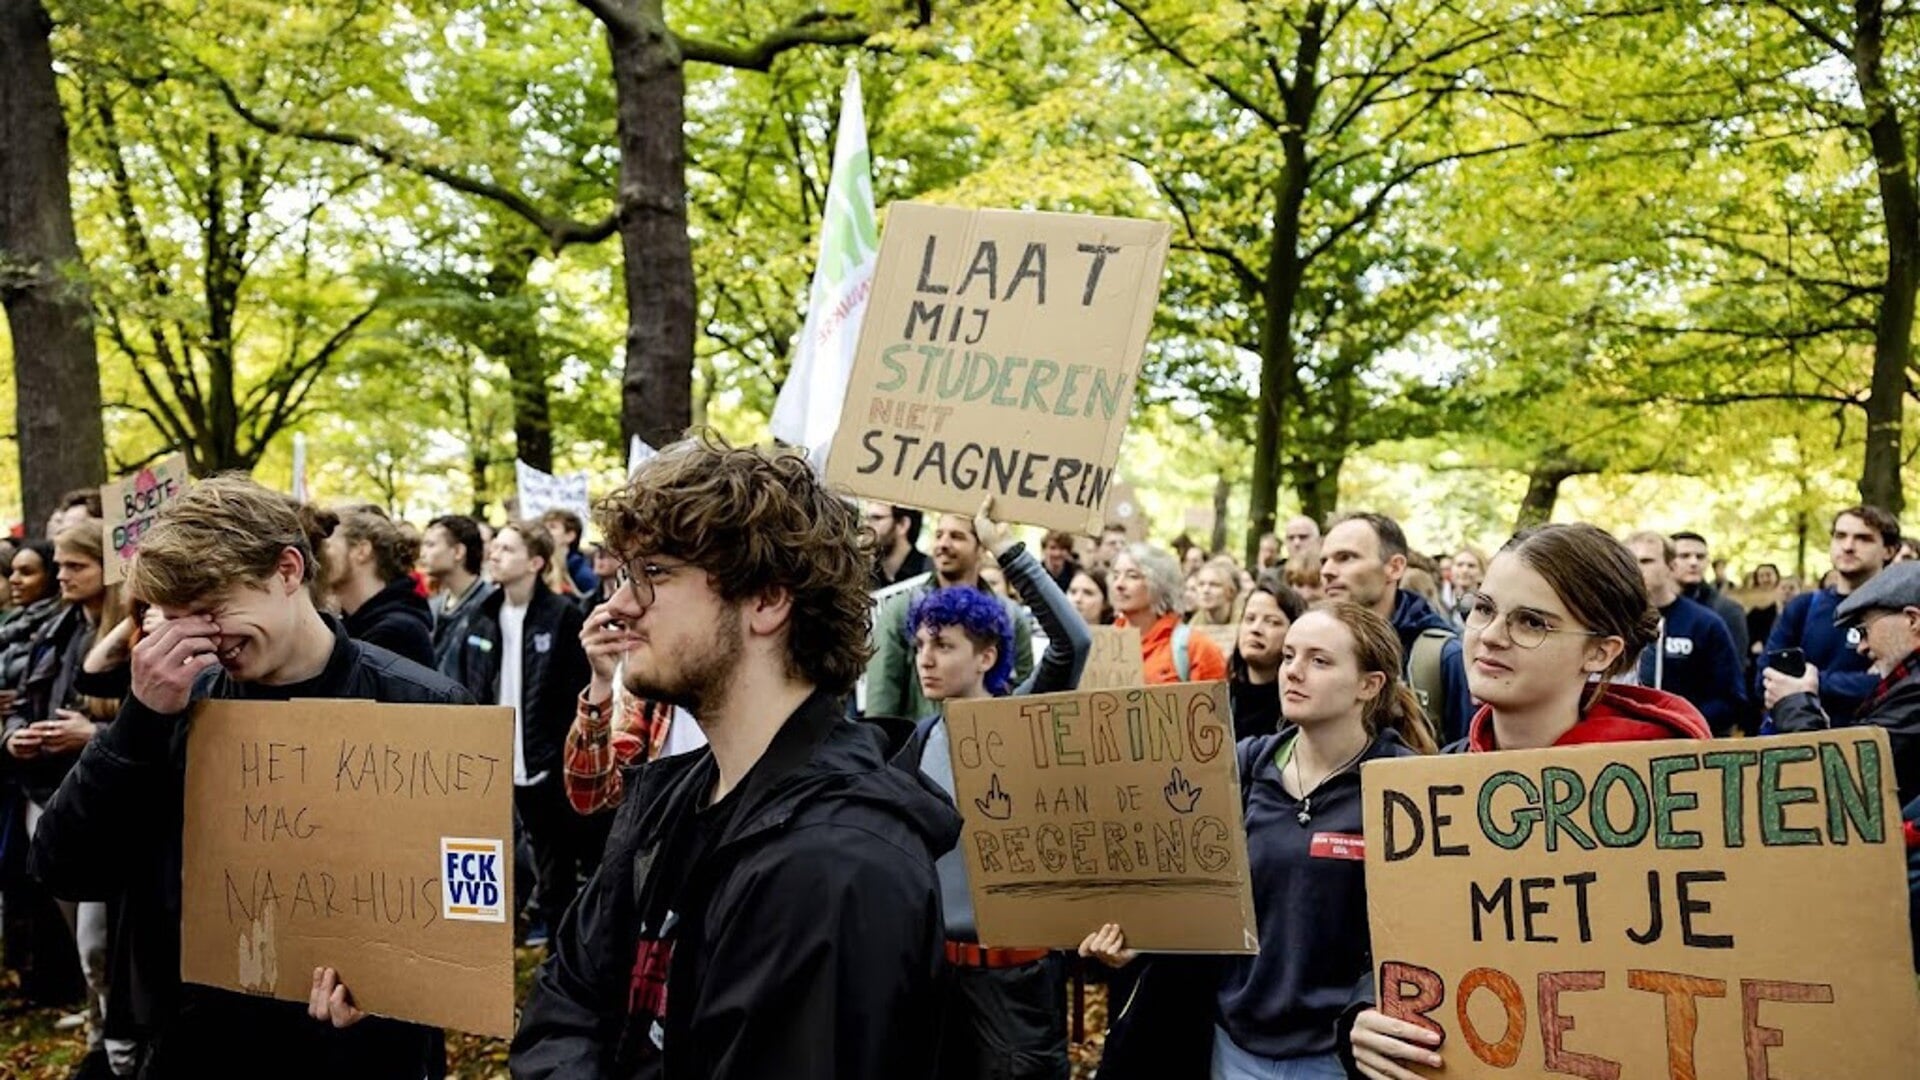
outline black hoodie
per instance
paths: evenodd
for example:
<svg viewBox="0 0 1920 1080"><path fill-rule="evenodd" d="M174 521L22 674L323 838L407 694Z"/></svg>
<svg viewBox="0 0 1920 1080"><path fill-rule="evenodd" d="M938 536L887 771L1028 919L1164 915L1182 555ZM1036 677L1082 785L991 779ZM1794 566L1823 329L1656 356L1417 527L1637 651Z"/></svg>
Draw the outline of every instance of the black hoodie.
<svg viewBox="0 0 1920 1080"><path fill-rule="evenodd" d="M957 840L961 819L929 781L886 764L879 731L844 720L844 703L817 691L786 721L759 762L724 801L725 825L688 865L674 863L718 774L711 750L662 759L634 770L599 870L566 915L523 1011L510 1062L515 1079L556 1078L903 1080L932 1075L936 978L942 962L943 927L934 861Z"/></svg>
<svg viewBox="0 0 1920 1080"><path fill-rule="evenodd" d="M417 594L412 578L402 577L390 582L344 619L347 634L355 640L378 646L428 668L435 667L431 609L426 600Z"/></svg>

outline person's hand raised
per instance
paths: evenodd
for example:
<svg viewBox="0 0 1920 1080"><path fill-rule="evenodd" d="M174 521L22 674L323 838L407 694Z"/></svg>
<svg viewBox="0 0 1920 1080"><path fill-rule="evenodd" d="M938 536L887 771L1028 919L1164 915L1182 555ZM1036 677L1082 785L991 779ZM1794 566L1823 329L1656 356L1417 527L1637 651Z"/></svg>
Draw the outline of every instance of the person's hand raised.
<svg viewBox="0 0 1920 1080"><path fill-rule="evenodd" d="M144 638L134 647L131 662L131 695L156 713L168 715L184 712L190 703L193 684L202 672L218 664L217 653L218 627L210 618L196 615L167 621L152 635Z"/></svg>

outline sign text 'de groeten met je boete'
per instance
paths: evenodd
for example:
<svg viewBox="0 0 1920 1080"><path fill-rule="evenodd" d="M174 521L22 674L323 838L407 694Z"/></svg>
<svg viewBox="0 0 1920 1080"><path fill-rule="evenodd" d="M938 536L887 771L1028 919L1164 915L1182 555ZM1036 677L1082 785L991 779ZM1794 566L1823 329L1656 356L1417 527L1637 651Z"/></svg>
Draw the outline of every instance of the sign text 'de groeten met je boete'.
<svg viewBox="0 0 1920 1080"><path fill-rule="evenodd" d="M1885 731L1869 727L1759 740L1665 741L1373 762L1364 768L1370 916L1383 1012L1444 1033L1445 1077L1721 1078L1884 1077L1912 1075L1920 1056L1920 1019L1909 938L1902 829Z"/></svg>

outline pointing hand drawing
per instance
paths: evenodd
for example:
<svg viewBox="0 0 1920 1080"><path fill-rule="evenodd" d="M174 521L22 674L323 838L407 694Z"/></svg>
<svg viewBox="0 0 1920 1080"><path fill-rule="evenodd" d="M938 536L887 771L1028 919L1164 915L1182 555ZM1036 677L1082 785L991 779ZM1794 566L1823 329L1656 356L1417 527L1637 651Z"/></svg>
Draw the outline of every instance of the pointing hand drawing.
<svg viewBox="0 0 1920 1080"><path fill-rule="evenodd" d="M1193 785L1183 776L1179 768L1175 767L1172 771L1170 780L1163 790L1166 802L1175 811L1182 814L1188 814L1193 812L1204 789Z"/></svg>
<svg viewBox="0 0 1920 1080"><path fill-rule="evenodd" d="M999 777L996 772L991 778L989 789L983 797L974 800L974 804L984 816L990 819L1003 821L1010 819L1013 809L1011 798L1002 791Z"/></svg>

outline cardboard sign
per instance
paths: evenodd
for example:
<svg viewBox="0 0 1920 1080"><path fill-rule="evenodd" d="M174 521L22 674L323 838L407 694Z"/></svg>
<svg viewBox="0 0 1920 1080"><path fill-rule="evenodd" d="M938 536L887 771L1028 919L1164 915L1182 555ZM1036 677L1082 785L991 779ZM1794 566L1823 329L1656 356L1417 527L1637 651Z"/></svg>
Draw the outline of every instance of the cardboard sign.
<svg viewBox="0 0 1920 1080"><path fill-rule="evenodd" d="M1189 624L1192 633L1205 636L1216 644L1224 657L1231 657L1236 648L1239 628L1238 622L1222 624Z"/></svg>
<svg viewBox="0 0 1920 1080"><path fill-rule="evenodd" d="M591 520L591 514L587 474L583 472L561 475L549 474L516 459L517 513L521 520L538 520L547 510L557 508L571 511L580 517L583 524Z"/></svg>
<svg viewBox="0 0 1920 1080"><path fill-rule="evenodd" d="M1107 921L1123 926L1129 947L1145 950L1250 953L1258 951L1235 750L1224 682L946 702L945 713L958 805L965 821L961 836L980 941L997 947L1074 948Z"/></svg>
<svg viewBox="0 0 1920 1080"><path fill-rule="evenodd" d="M512 926L512 711L502 707L395 705L340 701L208 701L196 706L189 738L183 847L182 979L304 1004L315 967L334 966L361 1008L371 1013L490 1036L510 1036L514 1029Z"/></svg>
<svg viewBox="0 0 1920 1080"><path fill-rule="evenodd" d="M140 538L151 525L162 507L184 493L191 481L186 455L176 453L135 473L103 486L101 496L105 541L103 555L104 582L109 585L124 581L126 565L137 551Z"/></svg>
<svg viewBox="0 0 1920 1080"><path fill-rule="evenodd" d="M1090 626L1092 645L1077 689L1081 691L1142 686L1145 682L1140 630L1136 627Z"/></svg>
<svg viewBox="0 0 1920 1080"><path fill-rule="evenodd" d="M1139 502L1134 487L1123 481L1116 481L1109 485L1106 525L1119 525L1126 529L1129 542L1142 542L1148 540L1152 520Z"/></svg>
<svg viewBox="0 0 1920 1080"><path fill-rule="evenodd" d="M1140 359L1153 319L1171 232L1165 223L1105 217L953 208L898 202L890 208L870 300L837 433L828 456L828 479L859 494L897 504L970 514L992 493L1003 520L1097 534L1134 397Z"/></svg>
<svg viewBox="0 0 1920 1080"><path fill-rule="evenodd" d="M1422 1074L1471 1079L1518 1076L1776 1078L1911 1076L1920 1055L1920 1017L1910 944L1902 827L1887 736L1875 726L1812 735L1741 740L1652 742L1368 763L1363 772L1370 921L1382 1011L1444 1033L1444 1071Z"/></svg>

